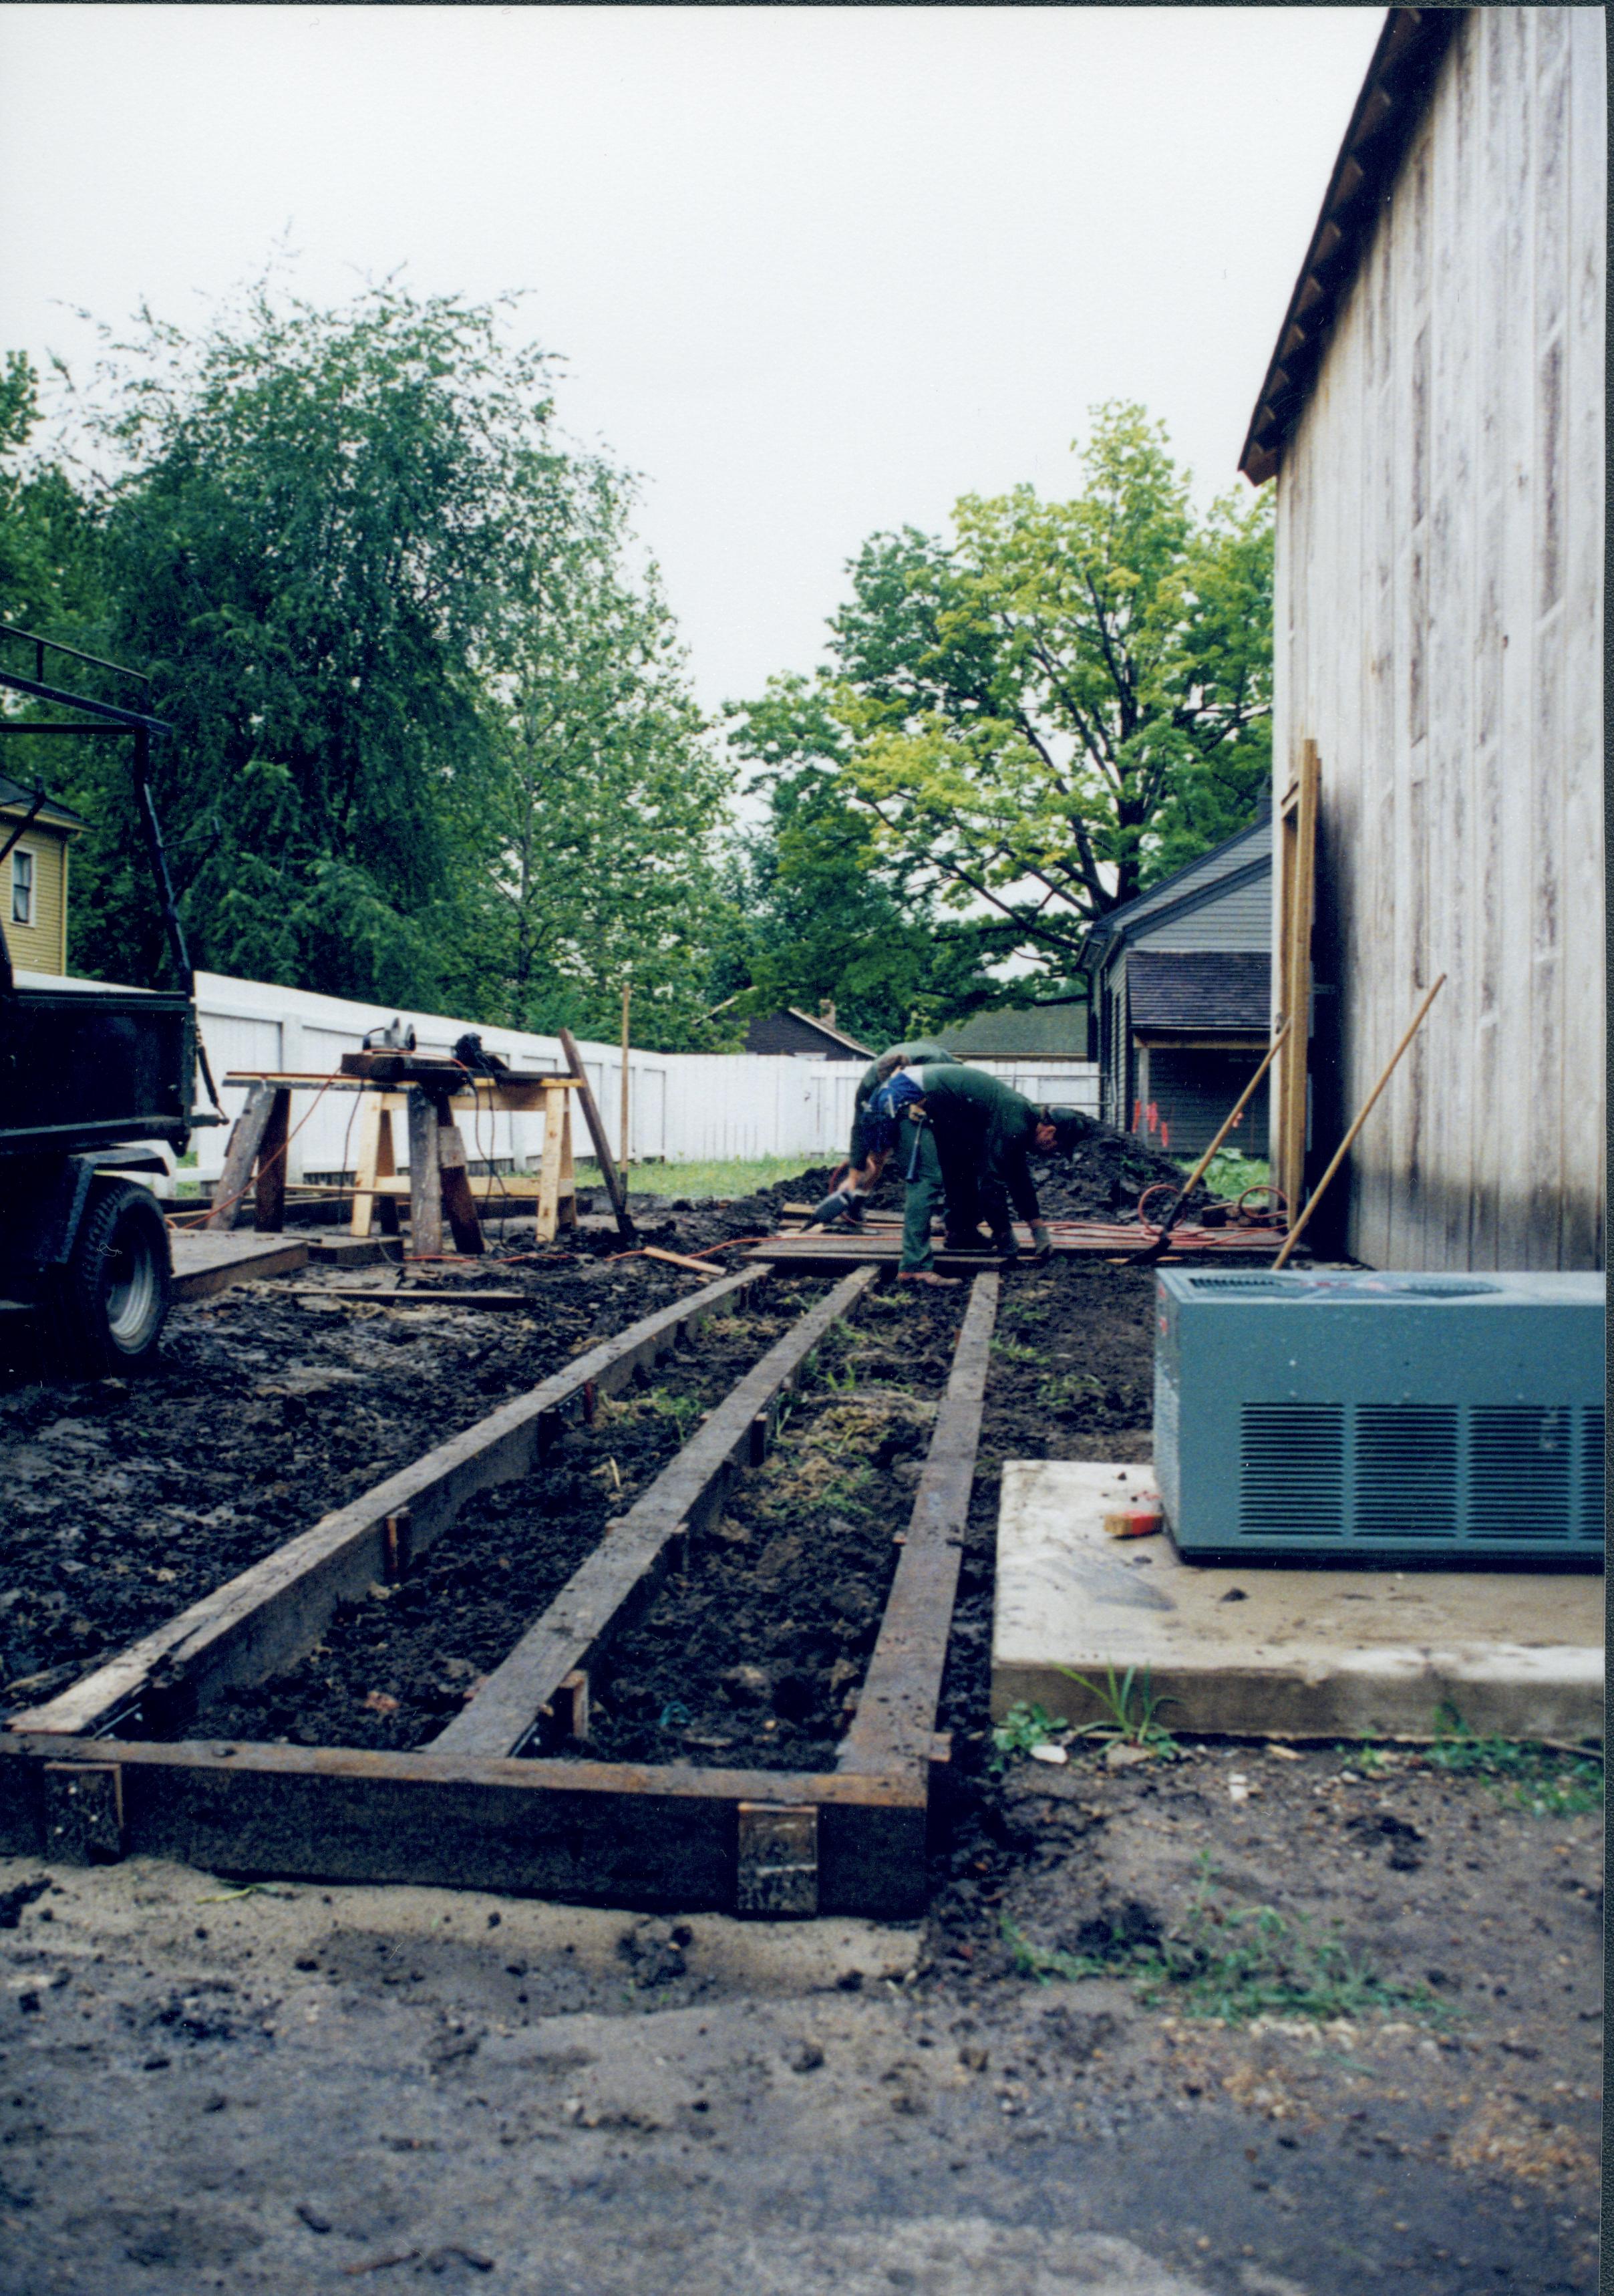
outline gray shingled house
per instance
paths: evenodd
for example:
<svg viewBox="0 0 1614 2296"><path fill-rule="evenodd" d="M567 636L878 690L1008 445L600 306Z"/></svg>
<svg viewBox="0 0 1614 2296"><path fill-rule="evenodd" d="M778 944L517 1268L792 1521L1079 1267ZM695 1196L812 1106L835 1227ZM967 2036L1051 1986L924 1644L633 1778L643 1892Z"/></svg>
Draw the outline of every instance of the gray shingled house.
<svg viewBox="0 0 1614 2296"><path fill-rule="evenodd" d="M1171 1153L1191 1155L1207 1146L1251 1076L1269 1040L1272 836L1269 815L1094 924L1083 947L1098 1018L1101 1112L1108 1123L1145 1135ZM1248 1155L1266 1155L1268 1107L1263 1085L1227 1144Z"/></svg>

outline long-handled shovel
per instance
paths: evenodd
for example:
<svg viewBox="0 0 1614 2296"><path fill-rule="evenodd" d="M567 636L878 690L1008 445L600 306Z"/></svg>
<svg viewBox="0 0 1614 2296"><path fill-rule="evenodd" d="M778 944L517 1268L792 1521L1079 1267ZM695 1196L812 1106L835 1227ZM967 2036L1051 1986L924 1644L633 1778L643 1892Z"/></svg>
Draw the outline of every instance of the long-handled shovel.
<svg viewBox="0 0 1614 2296"><path fill-rule="evenodd" d="M1443 972L1429 991L1421 1005L1316 1185L1274 1262L1274 1270L1284 1267L1320 1201L1408 1046L1447 977Z"/></svg>
<svg viewBox="0 0 1614 2296"><path fill-rule="evenodd" d="M1167 1247L1171 1234L1190 1198L1222 1144L1241 1117L1290 1032L1291 1022L1288 1018L1281 1025L1258 1070L1168 1210L1157 1236L1150 1245L1127 1260L1126 1266L1144 1267L1156 1265Z"/></svg>

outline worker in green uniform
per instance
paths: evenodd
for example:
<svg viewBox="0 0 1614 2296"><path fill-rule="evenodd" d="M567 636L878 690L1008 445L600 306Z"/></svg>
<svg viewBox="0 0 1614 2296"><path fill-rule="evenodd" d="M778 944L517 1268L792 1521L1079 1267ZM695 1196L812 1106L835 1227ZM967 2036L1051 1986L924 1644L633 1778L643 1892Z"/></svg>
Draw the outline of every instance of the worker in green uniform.
<svg viewBox="0 0 1614 2296"><path fill-rule="evenodd" d="M1052 1237L1043 1218L1028 1162L1031 1152L1068 1154L1095 1128L1093 1120L1073 1108L1037 1106L983 1070L960 1063L923 1065L916 1073L903 1070L935 1141L944 1179L954 1200L963 1201L972 1185L991 1230L993 1247L1011 1258L1017 1253L1010 1207L1031 1226L1035 1259L1045 1259L1052 1251Z"/></svg>
<svg viewBox="0 0 1614 2296"><path fill-rule="evenodd" d="M973 1186L962 1167L953 1192L947 1190L933 1136L923 1122L900 1122L897 1112L876 1103L895 1076L926 1066L950 1067L959 1064L941 1046L921 1038L889 1048L865 1070L856 1090L847 1168L837 1190L816 1209L808 1225L831 1225L844 1217L854 1228L863 1226L863 1204L893 1153L905 1184L903 1249L898 1277L939 1283L951 1280L934 1276L930 1228L937 1210L946 1206L946 1249L979 1249L982 1242L973 1212Z"/></svg>

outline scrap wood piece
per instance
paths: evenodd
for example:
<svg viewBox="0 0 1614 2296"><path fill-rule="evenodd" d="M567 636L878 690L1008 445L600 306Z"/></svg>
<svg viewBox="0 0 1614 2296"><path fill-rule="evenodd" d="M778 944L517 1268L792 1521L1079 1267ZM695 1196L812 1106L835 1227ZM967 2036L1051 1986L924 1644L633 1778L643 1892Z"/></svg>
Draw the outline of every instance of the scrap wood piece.
<svg viewBox="0 0 1614 2296"><path fill-rule="evenodd" d="M148 1634L45 1704L13 1716L13 1726L61 1735L92 1734L138 1710L160 1678L171 1702L203 1702L211 1691L257 1679L299 1659L324 1630L338 1604L385 1577L388 1519L409 1514L413 1552L418 1558L480 1489L526 1472L562 1414L590 1390L611 1395L672 1349L689 1330L757 1283L759 1271L749 1268L660 1309L572 1360L558 1373L368 1490Z"/></svg>
<svg viewBox="0 0 1614 2296"><path fill-rule="evenodd" d="M1001 1279L995 1273L976 1276L878 1637L837 1766L841 1772L884 1773L920 1766L928 1776L971 1497Z"/></svg>
<svg viewBox="0 0 1614 2296"><path fill-rule="evenodd" d="M710 1263L655 1247L641 1247L642 1257L659 1261L705 1276L710 1274Z"/></svg>
<svg viewBox="0 0 1614 2296"><path fill-rule="evenodd" d="M720 1503L733 1471L754 1461L754 1423L798 1377L823 1336L876 1281L876 1268L858 1268L794 1324L715 1408L627 1513L608 1527L604 1538L513 1650L430 1746L434 1753L512 1756L530 1739L567 1674L590 1666L591 1658L653 1592L675 1536L684 1526L703 1522Z"/></svg>
<svg viewBox="0 0 1614 2296"><path fill-rule="evenodd" d="M540 1302L534 1295L514 1291L383 1289L376 1287L326 1287L301 1286L285 1288L279 1296L293 1298L368 1304L386 1307L447 1306L484 1312L537 1308Z"/></svg>

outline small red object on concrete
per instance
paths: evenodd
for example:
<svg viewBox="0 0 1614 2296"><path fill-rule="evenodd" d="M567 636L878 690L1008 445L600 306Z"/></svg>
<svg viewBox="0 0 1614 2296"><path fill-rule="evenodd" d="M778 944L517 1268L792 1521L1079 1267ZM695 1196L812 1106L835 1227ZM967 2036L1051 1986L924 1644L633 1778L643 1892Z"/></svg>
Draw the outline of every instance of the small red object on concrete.
<svg viewBox="0 0 1614 2296"><path fill-rule="evenodd" d="M1157 1496L1141 1494L1138 1499L1127 1506L1106 1512L1103 1519L1105 1532L1118 1538L1141 1538L1158 1534L1164 1529L1163 1504Z"/></svg>

